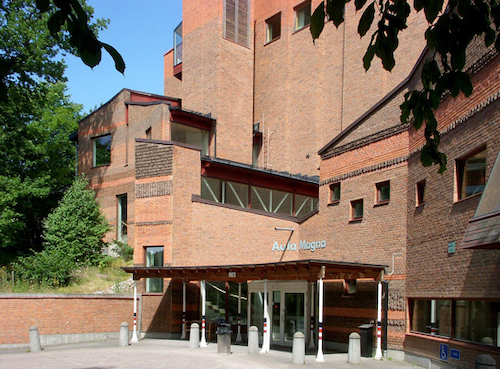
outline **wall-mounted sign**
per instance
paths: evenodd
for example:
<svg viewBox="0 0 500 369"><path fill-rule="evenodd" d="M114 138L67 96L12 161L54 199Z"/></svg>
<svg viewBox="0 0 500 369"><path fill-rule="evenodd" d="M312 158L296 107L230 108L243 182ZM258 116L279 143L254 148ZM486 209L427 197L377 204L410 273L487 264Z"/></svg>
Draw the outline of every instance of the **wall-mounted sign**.
<svg viewBox="0 0 500 369"><path fill-rule="evenodd" d="M440 344L439 352L439 356L442 361L448 361L448 353L449 349L448 345L444 344Z"/></svg>
<svg viewBox="0 0 500 369"><path fill-rule="evenodd" d="M228 277L231 278L235 278L236 276L236 272L228 272Z"/></svg>
<svg viewBox="0 0 500 369"><path fill-rule="evenodd" d="M313 252L317 250L326 248L326 242L325 240L309 242L305 240L301 240L298 245L295 243L279 244L276 240L272 247L272 251L298 251L296 250L303 251L309 251Z"/></svg>
<svg viewBox="0 0 500 369"><path fill-rule="evenodd" d="M448 254L454 254L456 249L455 242L456 241L450 241L448 244Z"/></svg>
<svg viewBox="0 0 500 369"><path fill-rule="evenodd" d="M460 351L455 349L451 349L450 352L450 356L451 358L456 360L460 360Z"/></svg>

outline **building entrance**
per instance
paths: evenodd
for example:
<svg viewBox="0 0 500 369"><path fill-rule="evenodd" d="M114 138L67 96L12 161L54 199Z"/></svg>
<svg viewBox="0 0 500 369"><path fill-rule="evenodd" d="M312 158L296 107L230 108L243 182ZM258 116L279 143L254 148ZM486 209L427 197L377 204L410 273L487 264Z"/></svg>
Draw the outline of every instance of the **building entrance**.
<svg viewBox="0 0 500 369"><path fill-rule="evenodd" d="M282 281L278 282L272 281L267 281L267 288L268 314L270 321L268 324L271 335L271 343L281 345L291 345L293 341L293 336L295 332L300 331L306 334L305 327L306 315L308 302L307 295L307 291L308 285L306 281ZM248 284L249 296L250 300L249 307L250 326L255 324L259 329L259 340L262 340L264 317L264 281L256 281Z"/></svg>

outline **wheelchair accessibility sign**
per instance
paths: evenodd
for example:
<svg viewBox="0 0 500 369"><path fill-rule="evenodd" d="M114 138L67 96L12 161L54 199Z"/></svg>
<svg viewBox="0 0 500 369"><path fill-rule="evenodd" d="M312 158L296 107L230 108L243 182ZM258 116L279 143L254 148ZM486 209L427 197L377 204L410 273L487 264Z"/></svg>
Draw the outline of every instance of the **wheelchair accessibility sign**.
<svg viewBox="0 0 500 369"><path fill-rule="evenodd" d="M439 354L440 360L447 362L448 360L448 355L449 349L448 345L444 344L440 344Z"/></svg>

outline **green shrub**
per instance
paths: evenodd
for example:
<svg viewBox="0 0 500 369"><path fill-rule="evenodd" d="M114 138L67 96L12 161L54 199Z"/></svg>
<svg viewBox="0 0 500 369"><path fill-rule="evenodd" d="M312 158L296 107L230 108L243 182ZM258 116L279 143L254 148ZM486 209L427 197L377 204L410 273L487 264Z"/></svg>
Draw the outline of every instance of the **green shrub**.
<svg viewBox="0 0 500 369"><path fill-rule="evenodd" d="M132 259L133 257L133 248L131 247L126 243L121 241L115 240L113 241L116 246L116 251L119 257L120 257L126 262Z"/></svg>

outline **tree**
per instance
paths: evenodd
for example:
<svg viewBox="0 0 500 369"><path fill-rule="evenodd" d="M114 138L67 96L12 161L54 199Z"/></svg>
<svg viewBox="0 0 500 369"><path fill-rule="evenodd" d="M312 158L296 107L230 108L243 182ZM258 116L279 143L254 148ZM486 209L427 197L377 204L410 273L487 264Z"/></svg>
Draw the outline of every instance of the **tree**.
<svg viewBox="0 0 500 369"><path fill-rule="evenodd" d="M497 0L415 0L413 6L418 13L423 10L429 25L425 33L428 49L433 53L423 66L421 77L423 88L406 93L404 102L401 106L401 122L405 123L410 121L417 130L425 123L424 133L426 141L421 154L421 161L424 166L439 165L439 173L446 171L446 155L439 151L440 136L434 112L438 107L442 98L448 93L455 98L461 91L467 97L472 94L473 88L470 77L464 70L466 63L466 49L475 37L482 37L487 48L494 44L497 51L500 51L500 4ZM399 43L398 38L400 32L407 28L407 21L412 9L408 0L381 0L375 1L355 0L354 5L357 11L364 9L358 25L358 32L362 38L368 33L377 16L376 27L371 36L371 40L363 59L364 70L369 70L374 55L381 59L383 67L390 72L396 63L394 55ZM312 15L310 30L314 41L319 37L324 27L326 17L333 22L336 27L343 23L345 6L351 0L327 0L320 3Z"/></svg>
<svg viewBox="0 0 500 369"><path fill-rule="evenodd" d="M98 265L102 257L101 251L104 244L102 240L105 234L110 228L108 222L102 214L93 190L88 187L88 180L82 176L76 180L66 192L59 204L48 216L44 224L43 237L45 241L45 247L42 251L33 253L30 257L20 257L15 265L18 274L22 279L43 284L49 284L55 286L67 284L71 278L72 271L77 267Z"/></svg>

